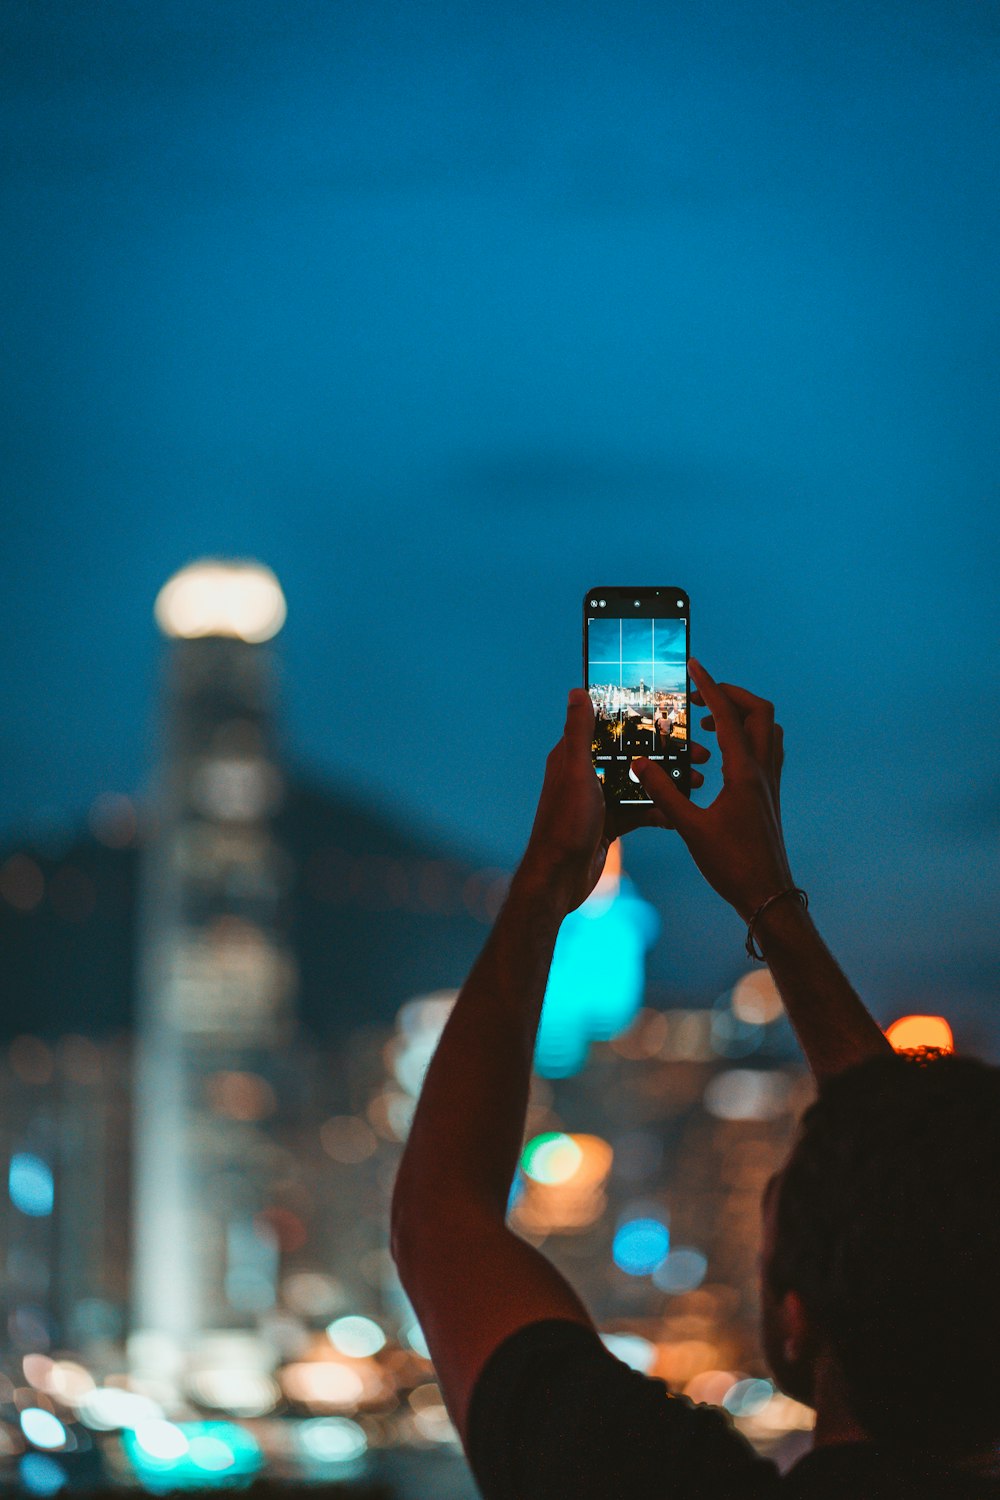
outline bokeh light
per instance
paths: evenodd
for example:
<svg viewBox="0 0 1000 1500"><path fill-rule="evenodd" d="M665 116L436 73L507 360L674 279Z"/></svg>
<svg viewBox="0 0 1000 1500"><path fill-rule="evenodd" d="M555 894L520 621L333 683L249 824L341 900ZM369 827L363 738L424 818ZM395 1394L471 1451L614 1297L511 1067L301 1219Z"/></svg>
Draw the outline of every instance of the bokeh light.
<svg viewBox="0 0 1000 1500"><path fill-rule="evenodd" d="M211 1109L218 1114L235 1120L254 1121L266 1118L273 1114L277 1108L277 1100L273 1089L266 1079L254 1073L243 1071L219 1071L208 1076L205 1083L206 1096Z"/></svg>
<svg viewBox="0 0 1000 1500"><path fill-rule="evenodd" d="M192 1438L189 1443L188 1453L191 1461L196 1467L209 1473L216 1473L233 1468L236 1461L236 1455L231 1445L225 1438L213 1433L204 1433Z"/></svg>
<svg viewBox="0 0 1000 1500"><path fill-rule="evenodd" d="M522 1173L514 1180L507 1210L516 1228L531 1233L576 1233L595 1223L604 1212L607 1202L605 1188L613 1160L613 1150L607 1142L594 1135L545 1132L531 1140L522 1157Z"/></svg>
<svg viewBox="0 0 1000 1500"><path fill-rule="evenodd" d="M886 1035L892 1046L898 1052L926 1047L948 1052L954 1051L954 1041L951 1028L944 1016L913 1014L898 1019L887 1028Z"/></svg>
<svg viewBox="0 0 1000 1500"><path fill-rule="evenodd" d="M320 1128L320 1140L326 1154L336 1161L346 1165L357 1165L371 1157L378 1148L378 1140L371 1128L364 1120L356 1116L334 1116L324 1122Z"/></svg>
<svg viewBox="0 0 1000 1500"><path fill-rule="evenodd" d="M715 1368L704 1368L697 1373L692 1375L684 1386L684 1394L695 1403L720 1406L729 1392L734 1388L738 1378L736 1373L730 1370Z"/></svg>
<svg viewBox="0 0 1000 1500"><path fill-rule="evenodd" d="M413 1322L406 1327L403 1336L410 1349L420 1357L426 1360L430 1359L430 1351L423 1331L418 1322Z"/></svg>
<svg viewBox="0 0 1000 1500"><path fill-rule="evenodd" d="M537 1136L525 1147L521 1160L522 1169L530 1179L544 1185L554 1185L566 1182L573 1177L583 1161L583 1154L578 1144L567 1133L549 1132Z"/></svg>
<svg viewBox="0 0 1000 1500"><path fill-rule="evenodd" d="M447 1443L457 1443L457 1434L452 1424L439 1387L435 1382L428 1382L415 1388L410 1394L409 1399L414 1425L421 1436L434 1442Z"/></svg>
<svg viewBox="0 0 1000 1500"><path fill-rule="evenodd" d="M612 1253L615 1264L629 1276L643 1276L652 1274L666 1261L670 1245L669 1231L664 1223L652 1218L639 1218L630 1220L621 1225L614 1236Z"/></svg>
<svg viewBox="0 0 1000 1500"><path fill-rule="evenodd" d="M234 1416L248 1418L263 1416L275 1407L281 1393L277 1385L265 1372L231 1367L227 1368L201 1370L191 1376L188 1383L189 1392L202 1406L226 1412Z"/></svg>
<svg viewBox="0 0 1000 1500"><path fill-rule="evenodd" d="M688 1292L700 1286L706 1276L708 1263L705 1255L696 1249L688 1247L677 1247L670 1250L666 1258L653 1272L653 1282L660 1290L674 1294Z"/></svg>
<svg viewBox="0 0 1000 1500"><path fill-rule="evenodd" d="M708 1112L723 1120L767 1120L776 1118L787 1111L789 1103L789 1081L783 1073L773 1070L732 1069L716 1074L707 1084L704 1095L704 1104Z"/></svg>
<svg viewBox="0 0 1000 1500"><path fill-rule="evenodd" d="M370 1318L355 1315L338 1318L327 1327L327 1335L338 1352L353 1358L363 1358L375 1354L385 1346L386 1336L380 1326Z"/></svg>
<svg viewBox="0 0 1000 1500"><path fill-rule="evenodd" d="M144 1423L123 1435L123 1448L134 1470L147 1487L155 1489L171 1486L190 1488L222 1482L246 1482L262 1467L264 1459L259 1442L249 1429L232 1422L216 1421L174 1423L166 1421Z"/></svg>
<svg viewBox="0 0 1000 1500"><path fill-rule="evenodd" d="M140 1422L134 1427L135 1441L137 1446L146 1457L165 1462L173 1462L185 1456L189 1449L189 1442L182 1430L175 1424L166 1420L152 1419Z"/></svg>
<svg viewBox="0 0 1000 1500"><path fill-rule="evenodd" d="M185 638L220 636L236 638L249 643L262 643L277 634L286 619L286 604L278 581L271 570L257 563L205 560L186 567L169 579L158 595L155 606L155 618L166 635Z"/></svg>
<svg viewBox="0 0 1000 1500"><path fill-rule="evenodd" d="M690 1395L689 1383L707 1371L715 1369L719 1365L720 1352L717 1345L705 1338L673 1338L657 1344L657 1355L653 1374ZM732 1384L737 1377L730 1374L728 1384Z"/></svg>
<svg viewBox="0 0 1000 1500"><path fill-rule="evenodd" d="M652 1368L656 1354L655 1344L638 1334L627 1334L607 1333L601 1335L601 1339L606 1348L620 1361L643 1374L648 1374Z"/></svg>
<svg viewBox="0 0 1000 1500"><path fill-rule="evenodd" d="M355 1462L364 1455L368 1446L368 1439L362 1427L351 1419L340 1417L307 1419L298 1428L297 1439L304 1453L311 1459L324 1464L342 1464Z"/></svg>
<svg viewBox="0 0 1000 1500"><path fill-rule="evenodd" d="M54 1459L42 1453L27 1453L18 1462L18 1471L21 1487L29 1494L44 1496L55 1494L68 1485L68 1477L64 1467Z"/></svg>
<svg viewBox="0 0 1000 1500"><path fill-rule="evenodd" d="M77 1362L69 1360L57 1360L52 1362L50 1370L40 1384L41 1388L64 1403L72 1404L85 1394L94 1389L95 1383L91 1373Z"/></svg>
<svg viewBox="0 0 1000 1500"><path fill-rule="evenodd" d="M295 1312L311 1317L327 1316L343 1308L347 1299L345 1289L340 1281L323 1273L314 1271L292 1272L282 1283L282 1295L287 1306Z"/></svg>
<svg viewBox="0 0 1000 1500"><path fill-rule="evenodd" d="M62 1422L50 1411L37 1407L28 1407L20 1412L20 1424L25 1437L37 1447L45 1449L57 1449L66 1446L67 1432Z"/></svg>
<svg viewBox="0 0 1000 1500"><path fill-rule="evenodd" d="M734 1416L741 1417L757 1416L767 1405L774 1395L774 1387L769 1380L761 1378L746 1378L738 1381L724 1394L721 1405Z"/></svg>
<svg viewBox="0 0 1000 1500"><path fill-rule="evenodd" d="M147 1395L112 1386L95 1388L82 1394L74 1403L77 1416L87 1427L99 1431L108 1431L133 1428L142 1422L163 1417L163 1407Z"/></svg>
<svg viewBox="0 0 1000 1500"><path fill-rule="evenodd" d="M351 1410L356 1408L365 1396L366 1384L360 1370L342 1363L331 1361L306 1361L287 1365L280 1373L281 1383L288 1397L309 1407Z"/></svg>
<svg viewBox="0 0 1000 1500"><path fill-rule="evenodd" d="M32 1153L15 1153L10 1160L8 1179L10 1200L21 1213L33 1217L41 1217L52 1213L54 1201L54 1183L51 1169L44 1160Z"/></svg>
<svg viewBox="0 0 1000 1500"><path fill-rule="evenodd" d="M741 977L733 988L730 1001L734 1017L746 1024L760 1026L768 1025L780 1018L783 1013L783 1004L772 974L767 968L761 968L749 972Z"/></svg>

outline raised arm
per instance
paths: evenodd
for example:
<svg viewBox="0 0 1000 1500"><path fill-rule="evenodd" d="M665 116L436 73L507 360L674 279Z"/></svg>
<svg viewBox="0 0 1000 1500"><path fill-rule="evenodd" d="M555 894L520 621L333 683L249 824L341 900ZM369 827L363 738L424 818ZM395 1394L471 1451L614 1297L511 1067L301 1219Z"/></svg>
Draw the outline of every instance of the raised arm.
<svg viewBox="0 0 1000 1500"><path fill-rule="evenodd" d="M722 756L723 787L711 805L702 809L687 800L658 766L644 758L633 763L645 789L661 812L680 834L705 878L753 929L753 937L771 971L808 1062L817 1079L838 1072L873 1055L892 1051L889 1043L844 974L797 897L785 848L780 813L780 783L784 740L772 704L736 686L718 683L694 660L689 665L698 689L691 699L710 710L702 726L716 732Z"/></svg>
<svg viewBox="0 0 1000 1500"><path fill-rule="evenodd" d="M396 1182L392 1208L392 1247L400 1277L421 1322L453 1422L464 1439L469 1399L478 1374L492 1351L524 1323L555 1317L590 1325L580 1300L547 1259L506 1227L506 1206L522 1142L535 1038L555 941L563 917L586 897L601 873L608 846L601 795L589 756L594 713L588 695L575 690L570 696L564 735L549 757L531 839L500 916L449 1017L425 1079Z"/></svg>
<svg viewBox="0 0 1000 1500"><path fill-rule="evenodd" d="M506 1227L506 1208L522 1142L536 1032L556 938L562 919L585 899L600 877L611 840L630 826L666 822L655 809L641 810L624 821L609 823L591 757L594 710L586 690L571 691L563 736L550 755L530 841L497 923L455 1003L427 1073L396 1182L392 1208L392 1247L400 1277L421 1322L452 1419L464 1439L470 1397L480 1371L495 1348L523 1325L554 1317L593 1326L577 1295L546 1258ZM692 758L704 761L708 754L698 746Z"/></svg>

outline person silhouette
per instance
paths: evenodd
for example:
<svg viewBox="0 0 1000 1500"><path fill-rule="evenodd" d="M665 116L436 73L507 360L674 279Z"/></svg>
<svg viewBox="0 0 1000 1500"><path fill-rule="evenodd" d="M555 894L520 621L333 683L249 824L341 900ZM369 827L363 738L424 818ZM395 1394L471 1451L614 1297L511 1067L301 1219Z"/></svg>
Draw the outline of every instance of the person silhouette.
<svg viewBox="0 0 1000 1500"><path fill-rule="evenodd" d="M570 692L564 734L549 756L531 835L502 912L449 1017L425 1080L397 1178L392 1205L392 1247L399 1273L424 1331L447 1405L485 1500L606 1500L655 1494L674 1500L849 1497L853 1500L959 1500L1000 1496L1000 1407L995 1398L995 1356L1000 1344L1000 1070L970 1057L897 1056L820 937L789 868L780 814L783 735L770 703L735 685L719 684L694 660L689 668L722 756L723 787L709 807L694 806L659 766L641 759L633 763L652 805L607 809L590 757L594 708L583 690ZM540 1251L521 1240L505 1222L509 1189L520 1153L537 1025L559 923L594 889L612 840L643 824L677 831L706 880L747 923L746 951L767 961L818 1086L790 1155L764 1193L761 1274L763 1346L779 1386L817 1411L813 1448L785 1474L751 1448L722 1410L698 1405L621 1363L605 1346L577 1293ZM691 760L701 765L710 752L692 743Z"/></svg>

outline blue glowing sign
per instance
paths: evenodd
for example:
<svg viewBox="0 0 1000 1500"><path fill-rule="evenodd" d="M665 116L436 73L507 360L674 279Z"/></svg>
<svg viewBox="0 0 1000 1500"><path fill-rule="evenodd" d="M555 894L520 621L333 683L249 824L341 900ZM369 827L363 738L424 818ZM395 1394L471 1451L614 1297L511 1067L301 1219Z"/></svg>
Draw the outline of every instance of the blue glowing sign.
<svg viewBox="0 0 1000 1500"><path fill-rule="evenodd" d="M611 897L597 891L563 922L557 941L536 1044L535 1069L542 1076L554 1078L573 1075L584 1066L591 1041L612 1039L628 1028L641 1005L645 981L645 954L659 932L659 920L653 908L636 894L629 880L624 877Z"/></svg>

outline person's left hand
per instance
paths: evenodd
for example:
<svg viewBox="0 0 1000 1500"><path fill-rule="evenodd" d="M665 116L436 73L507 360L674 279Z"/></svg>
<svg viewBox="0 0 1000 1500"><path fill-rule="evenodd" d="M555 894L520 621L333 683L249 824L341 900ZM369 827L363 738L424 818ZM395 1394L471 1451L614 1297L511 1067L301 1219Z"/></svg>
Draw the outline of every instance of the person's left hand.
<svg viewBox="0 0 1000 1500"><path fill-rule="evenodd" d="M543 784L529 842L519 873L543 884L564 905L567 912L576 908L590 895L601 876L611 842L638 826L671 827L666 815L655 807L608 808L592 760L594 709L590 694L583 688L570 690L564 733L547 758ZM711 754L703 746L691 744L691 758L703 763ZM691 770L692 787L702 786L703 778L698 771Z"/></svg>

